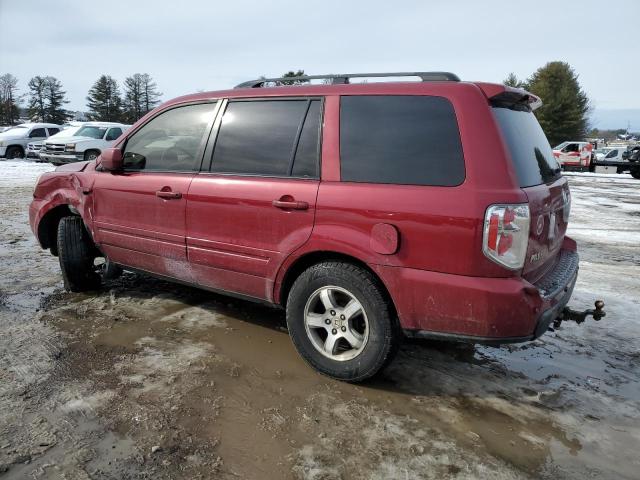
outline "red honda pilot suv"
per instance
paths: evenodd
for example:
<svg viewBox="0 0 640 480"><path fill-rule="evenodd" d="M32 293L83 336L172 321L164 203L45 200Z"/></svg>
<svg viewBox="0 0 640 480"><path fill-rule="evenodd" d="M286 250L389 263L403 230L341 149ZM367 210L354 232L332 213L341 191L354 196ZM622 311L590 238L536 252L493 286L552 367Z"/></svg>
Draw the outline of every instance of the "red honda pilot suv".
<svg viewBox="0 0 640 480"><path fill-rule="evenodd" d="M578 271L576 243L565 235L570 208L569 186L532 111L542 102L526 91L496 84L460 81L456 75L442 72L340 75L248 81L231 90L187 95L165 103L142 118L95 161L66 165L38 179L30 209L30 224L41 246L59 257L66 289L73 291L96 289L103 278L112 278L125 269L284 307L291 339L301 356L321 373L347 381L366 380L390 362L404 336L500 344L532 340L544 333L570 299ZM351 77L418 76L422 81L349 83ZM325 84L310 83L320 77Z"/></svg>

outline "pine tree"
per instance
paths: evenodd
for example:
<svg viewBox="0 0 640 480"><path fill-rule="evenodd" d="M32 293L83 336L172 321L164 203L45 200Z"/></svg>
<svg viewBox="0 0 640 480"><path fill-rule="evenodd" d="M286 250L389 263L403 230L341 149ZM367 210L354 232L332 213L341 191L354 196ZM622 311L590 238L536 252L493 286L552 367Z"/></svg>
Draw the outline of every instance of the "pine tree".
<svg viewBox="0 0 640 480"><path fill-rule="evenodd" d="M151 76L145 73L146 74L142 74L142 94L143 102L145 113L151 110L157 106L160 102L160 98L162 93L158 91L156 83L152 80Z"/></svg>
<svg viewBox="0 0 640 480"><path fill-rule="evenodd" d="M580 87L577 76L568 63L557 61L549 63L537 70L527 82L526 88L542 99L544 105L534 112L547 137L552 145L568 140L580 140L584 138L587 132L588 124L587 115L589 111L589 101L587 95Z"/></svg>
<svg viewBox="0 0 640 480"><path fill-rule="evenodd" d="M48 76L44 78L44 93L46 104L44 121L57 124L62 124L69 118L69 114L63 107L64 104L69 103L65 98L66 92L62 88L62 83L55 77Z"/></svg>
<svg viewBox="0 0 640 480"><path fill-rule="evenodd" d="M19 106L20 98L17 93L18 78L8 73L0 76L0 124L5 125L12 125L18 122L19 115Z"/></svg>
<svg viewBox="0 0 640 480"><path fill-rule="evenodd" d="M122 117L122 101L117 82L110 76L102 74L89 91L87 98L87 104L89 111L88 115L91 120L120 122Z"/></svg>
<svg viewBox="0 0 640 480"><path fill-rule="evenodd" d="M299 70L295 71L289 71L281 76L287 78L292 77L297 77L304 76L305 74L304 70ZM283 85L298 85L306 83L309 83L309 80L285 80L281 81L282 86Z"/></svg>
<svg viewBox="0 0 640 480"><path fill-rule="evenodd" d="M522 81L518 79L516 75L512 72L511 72L503 82L504 85L517 88L525 88L525 82Z"/></svg>
<svg viewBox="0 0 640 480"><path fill-rule="evenodd" d="M29 98L27 108L28 115L31 120L41 121L44 122L47 114L46 85L45 77L40 76L36 76L31 78L28 84L29 92Z"/></svg>
<svg viewBox="0 0 640 480"><path fill-rule="evenodd" d="M133 123L143 116L158 105L161 93L158 92L156 85L148 74L140 74L138 73L126 78L124 84L123 115L124 122Z"/></svg>

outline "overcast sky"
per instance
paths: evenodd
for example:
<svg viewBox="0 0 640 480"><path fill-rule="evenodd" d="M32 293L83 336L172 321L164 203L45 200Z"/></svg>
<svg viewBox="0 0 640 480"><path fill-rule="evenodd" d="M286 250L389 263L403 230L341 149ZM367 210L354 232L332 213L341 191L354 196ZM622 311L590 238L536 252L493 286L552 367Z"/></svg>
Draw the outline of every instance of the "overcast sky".
<svg viewBox="0 0 640 480"><path fill-rule="evenodd" d="M633 129L640 130L640 39L639 34L640 0L580 1L559 0L530 2L465 0L432 1L372 0L365 1L331 0L314 1L242 0L219 2L211 0L145 1L136 0L80 1L0 0L0 73L10 72L19 78L21 91L26 92L28 80L35 75L53 75L61 80L68 94L69 109L86 110L86 93L100 74L110 74L120 82L131 73L150 73L167 99L200 90L222 89L261 75L276 76L290 69L304 69L306 73L437 70L454 71L464 80L502 81L511 70L523 79L550 60L570 62L594 107L597 127L603 112L627 108L612 120L623 128L630 119Z"/></svg>

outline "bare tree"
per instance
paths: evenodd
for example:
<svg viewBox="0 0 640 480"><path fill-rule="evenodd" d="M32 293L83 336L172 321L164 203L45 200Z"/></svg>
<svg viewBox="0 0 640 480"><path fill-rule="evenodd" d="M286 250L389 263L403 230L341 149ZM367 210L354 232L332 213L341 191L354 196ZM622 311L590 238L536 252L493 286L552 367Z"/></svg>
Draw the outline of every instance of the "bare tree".
<svg viewBox="0 0 640 480"><path fill-rule="evenodd" d="M19 115L19 106L20 98L17 93L18 89L17 87L18 79L11 74L8 73L0 76L0 124L11 125L17 123Z"/></svg>

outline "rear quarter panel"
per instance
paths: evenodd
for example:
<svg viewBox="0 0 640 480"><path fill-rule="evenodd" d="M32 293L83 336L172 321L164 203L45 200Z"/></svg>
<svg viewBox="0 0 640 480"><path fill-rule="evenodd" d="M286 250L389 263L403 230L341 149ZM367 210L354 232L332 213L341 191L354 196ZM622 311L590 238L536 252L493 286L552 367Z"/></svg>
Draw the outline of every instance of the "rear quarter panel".
<svg viewBox="0 0 640 480"><path fill-rule="evenodd" d="M482 230L486 207L492 203L527 202L526 195L519 189L486 97L480 88L472 84L452 84L448 82L432 82L435 84L405 84L398 88L396 95L433 95L445 97L453 104L458 123L465 162L465 179L462 184L454 187L376 184L339 181L339 96L327 100L325 110L322 180L319 190L315 225L311 241L321 246L336 248L336 242L342 244L344 249L359 253L361 259L372 264L408 267L464 275L487 276L509 276L513 274L494 264L481 254ZM392 224L399 231L400 243L398 251L391 255L376 253L370 246L372 228L379 223Z"/></svg>

